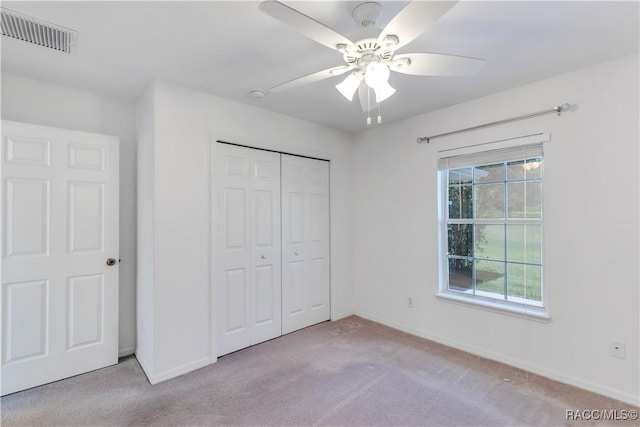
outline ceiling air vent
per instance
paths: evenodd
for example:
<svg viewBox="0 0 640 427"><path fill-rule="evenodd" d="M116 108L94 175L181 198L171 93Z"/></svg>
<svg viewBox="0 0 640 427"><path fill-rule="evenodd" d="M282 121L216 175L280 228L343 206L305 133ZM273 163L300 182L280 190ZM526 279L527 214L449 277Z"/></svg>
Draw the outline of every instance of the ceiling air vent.
<svg viewBox="0 0 640 427"><path fill-rule="evenodd" d="M1 23L2 35L69 54L75 53L76 42L77 38L77 31L54 24L5 8L1 8Z"/></svg>

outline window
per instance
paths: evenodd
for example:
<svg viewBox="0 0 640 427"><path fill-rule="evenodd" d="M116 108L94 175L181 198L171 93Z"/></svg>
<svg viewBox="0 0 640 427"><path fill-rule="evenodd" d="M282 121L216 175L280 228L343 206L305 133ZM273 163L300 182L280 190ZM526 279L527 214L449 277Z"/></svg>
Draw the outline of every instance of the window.
<svg viewBox="0 0 640 427"><path fill-rule="evenodd" d="M528 312L532 309L544 314L543 293L542 234L543 220L542 192L543 186L543 159L542 146L538 144L471 153L459 154L460 150L440 153L441 225L441 276L440 295L515 311Z"/></svg>

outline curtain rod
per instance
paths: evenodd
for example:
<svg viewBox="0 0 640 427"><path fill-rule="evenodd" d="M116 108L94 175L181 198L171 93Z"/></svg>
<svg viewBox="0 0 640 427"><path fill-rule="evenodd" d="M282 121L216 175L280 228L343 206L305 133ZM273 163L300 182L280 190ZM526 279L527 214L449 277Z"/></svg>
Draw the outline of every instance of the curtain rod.
<svg viewBox="0 0 640 427"><path fill-rule="evenodd" d="M510 118L488 123L453 131L431 136L418 137L416 142L421 143L425 142L429 143L431 139L450 135L469 131L505 123L529 118L537 116L557 112L559 116L561 113L570 109L571 105L567 103L553 108L532 113Z"/></svg>

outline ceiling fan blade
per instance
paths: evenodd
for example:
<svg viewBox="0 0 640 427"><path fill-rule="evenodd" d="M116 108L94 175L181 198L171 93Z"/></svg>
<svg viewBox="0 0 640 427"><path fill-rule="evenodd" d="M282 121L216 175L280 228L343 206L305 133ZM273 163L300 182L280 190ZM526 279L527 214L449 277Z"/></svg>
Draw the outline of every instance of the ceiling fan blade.
<svg viewBox="0 0 640 427"><path fill-rule="evenodd" d="M374 109L378 106L375 95L372 90L369 93L369 88L367 84L362 82L358 89L358 94L361 106L363 113Z"/></svg>
<svg viewBox="0 0 640 427"><path fill-rule="evenodd" d="M395 55L389 65L390 69L397 72L413 75L436 76L470 76L478 73L485 63L485 60L468 57L441 54L425 53L411 53L409 54ZM405 57L410 60L410 64L406 65Z"/></svg>
<svg viewBox="0 0 640 427"><path fill-rule="evenodd" d="M399 12L387 25L382 31L378 38L378 42L382 42L385 37L389 35L394 35L398 37L399 41L396 49L408 44L424 32L458 2L455 1L412 1Z"/></svg>
<svg viewBox="0 0 640 427"><path fill-rule="evenodd" d="M337 66L339 67L334 67L310 74L286 82L275 86L269 89L270 92L279 92L292 89L322 80L331 77L341 75L357 67L352 66Z"/></svg>
<svg viewBox="0 0 640 427"><path fill-rule="evenodd" d="M277 20L291 27L300 33L313 40L330 48L336 50L337 44L345 44L355 48L352 41L328 27L312 18L278 1L269 0L261 2L259 6L260 10Z"/></svg>

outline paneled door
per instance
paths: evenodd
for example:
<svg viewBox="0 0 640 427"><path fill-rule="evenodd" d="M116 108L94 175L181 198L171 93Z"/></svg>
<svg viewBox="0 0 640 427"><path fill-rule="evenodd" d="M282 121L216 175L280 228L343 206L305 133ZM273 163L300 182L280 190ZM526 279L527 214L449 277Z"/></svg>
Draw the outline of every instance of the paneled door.
<svg viewBox="0 0 640 427"><path fill-rule="evenodd" d="M223 355L277 337L281 335L281 255L280 198L280 154L221 143L216 143L214 151L214 170L216 186L214 205L215 248L214 255L214 281L217 298L217 355Z"/></svg>
<svg viewBox="0 0 640 427"><path fill-rule="evenodd" d="M117 138L13 122L2 121L2 171L2 285L1 300L2 320L1 391L3 395L118 363L118 215L119 191Z"/></svg>
<svg viewBox="0 0 640 427"><path fill-rule="evenodd" d="M284 334L330 319L330 254L329 231L329 162L282 154L282 246L283 267L282 276L282 328Z"/></svg>

